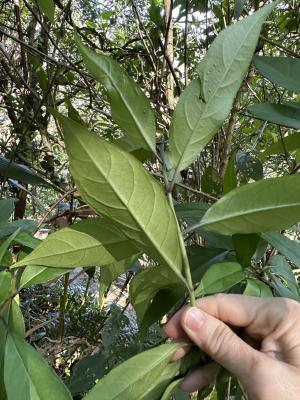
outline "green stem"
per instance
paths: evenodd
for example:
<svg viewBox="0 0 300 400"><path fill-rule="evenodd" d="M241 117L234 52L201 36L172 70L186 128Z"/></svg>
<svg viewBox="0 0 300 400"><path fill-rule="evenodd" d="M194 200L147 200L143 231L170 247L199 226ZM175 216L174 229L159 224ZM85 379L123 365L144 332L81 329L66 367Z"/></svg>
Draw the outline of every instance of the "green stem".
<svg viewBox="0 0 300 400"><path fill-rule="evenodd" d="M181 233L180 227L177 220L174 207L172 198L172 194L168 191L168 200L173 212L174 216L176 219L177 223L178 233L180 245L181 255L182 253L183 269L184 275L186 279L188 292L189 292L189 297L191 305L194 307L196 306L196 301L193 288L193 284L190 267L187 255L185 246L184 239Z"/></svg>

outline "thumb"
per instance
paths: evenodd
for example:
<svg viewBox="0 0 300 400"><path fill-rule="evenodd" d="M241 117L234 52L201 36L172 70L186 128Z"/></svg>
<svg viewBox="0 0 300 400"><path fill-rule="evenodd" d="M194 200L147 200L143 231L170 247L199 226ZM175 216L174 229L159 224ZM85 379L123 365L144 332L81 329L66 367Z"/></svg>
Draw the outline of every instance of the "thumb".
<svg viewBox="0 0 300 400"><path fill-rule="evenodd" d="M182 327L191 340L200 348L226 369L233 374L240 378L247 376L252 371L258 359L261 355L259 352L251 347L241 339L224 323L199 309L195 307L191 307L186 309L181 318L181 323Z"/></svg>

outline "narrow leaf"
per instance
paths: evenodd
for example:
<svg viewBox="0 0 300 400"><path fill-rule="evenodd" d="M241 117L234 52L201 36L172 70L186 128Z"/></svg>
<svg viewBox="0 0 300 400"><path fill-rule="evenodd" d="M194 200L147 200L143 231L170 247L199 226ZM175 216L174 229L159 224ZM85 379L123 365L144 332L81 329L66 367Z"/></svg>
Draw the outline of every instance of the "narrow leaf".
<svg viewBox="0 0 300 400"><path fill-rule="evenodd" d="M151 150L155 153L155 134L156 130L154 113L151 107L148 99L137 84L130 78L117 62L109 56L102 53L96 53L85 46L77 39L77 46L83 58L84 63L90 72L99 82L103 84L107 91L109 100L111 107L112 117L116 122L128 135L134 141L140 144L143 148Z"/></svg>
<svg viewBox="0 0 300 400"><path fill-rule="evenodd" d="M282 104L266 103L259 103L248 107L248 110L254 117L262 120L266 120L273 123L297 129L300 129L300 103L289 103Z"/></svg>
<svg viewBox="0 0 300 400"><path fill-rule="evenodd" d="M227 194L213 205L207 212L201 222L201 226L207 229L226 234L249 233L253 233L284 229L289 227L300 220L300 174L294 174L296 175L263 180L248 184L233 190Z"/></svg>
<svg viewBox="0 0 300 400"><path fill-rule="evenodd" d="M14 209L14 205L16 200L13 198L9 198L5 199L1 199L0 202L0 223L4 223L7 222Z"/></svg>
<svg viewBox="0 0 300 400"><path fill-rule="evenodd" d="M120 260L138 252L138 250L131 239L130 241L110 223L103 219L90 219L62 229L50 235L43 241L26 257L12 266L14 268L27 265L35 265L59 268L73 268L81 266L87 267L97 265L106 264ZM35 275L34 267L31 266L33 275Z"/></svg>
<svg viewBox="0 0 300 400"><path fill-rule="evenodd" d="M172 210L166 198L163 188L145 169L141 163L133 156L92 134L84 127L64 117L57 115L64 131L66 146L70 161L71 171L81 195L88 204L98 212L114 221L122 232L129 238L139 243L154 259L165 264L181 277L180 273L182 266L177 223Z"/></svg>
<svg viewBox="0 0 300 400"><path fill-rule="evenodd" d="M35 349L14 334L8 333L5 347L4 372L4 381L8 400L67 400L71 400L71 396L67 389L51 368Z"/></svg>
<svg viewBox="0 0 300 400"><path fill-rule="evenodd" d="M262 234L262 238L268 243L269 243L279 251L283 255L291 261L300 269L300 244L298 241L289 239L288 237L283 235L278 232L267 232Z"/></svg>
<svg viewBox="0 0 300 400"><path fill-rule="evenodd" d="M259 36L262 25L265 19L278 2L275 2L264 7L260 10L233 25L231 25L219 34L209 49L205 57L198 67L199 78L192 81L182 94L176 107L170 130L170 157L177 172L187 167L195 159L197 155L209 142L223 123L230 111L237 92L241 85L251 61Z"/></svg>
<svg viewBox="0 0 300 400"><path fill-rule="evenodd" d="M198 287L195 292L195 296L203 296L209 294L226 291L236 284L240 282L245 278L245 274L240 264L233 262L222 262L224 263L213 264L208 270L203 277Z"/></svg>
<svg viewBox="0 0 300 400"><path fill-rule="evenodd" d="M287 89L291 90L298 93L300 92L299 72L300 70L300 60L295 58L289 57L277 57L261 56L255 55L253 59L254 65L263 76L272 82L280 85Z"/></svg>

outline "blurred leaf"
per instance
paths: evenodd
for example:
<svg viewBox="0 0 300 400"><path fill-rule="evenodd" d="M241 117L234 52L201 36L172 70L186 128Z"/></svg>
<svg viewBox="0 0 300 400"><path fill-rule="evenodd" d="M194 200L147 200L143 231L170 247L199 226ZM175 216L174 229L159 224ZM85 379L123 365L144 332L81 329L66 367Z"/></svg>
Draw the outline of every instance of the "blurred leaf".
<svg viewBox="0 0 300 400"><path fill-rule="evenodd" d="M12 178L20 181L27 184L47 186L50 186L48 182L46 182L43 178L39 176L32 170L28 167L22 164L17 163L12 161L12 162L6 158L0 155L0 177Z"/></svg>
<svg viewBox="0 0 300 400"><path fill-rule="evenodd" d="M0 199L0 224L6 223L13 212L16 199L12 198L8 198L6 199Z"/></svg>
<svg viewBox="0 0 300 400"><path fill-rule="evenodd" d="M232 237L235 249L237 261L245 268L251 265L251 258L252 256L255 252L260 238L258 235L254 234L237 234Z"/></svg>
<svg viewBox="0 0 300 400"><path fill-rule="evenodd" d="M266 148L267 149L263 152L263 156L267 156L275 154L284 154L287 152L293 151L299 148L300 148L300 134L298 133L296 134L292 134L283 138L284 139L279 139L278 142L274 143Z"/></svg>
<svg viewBox="0 0 300 400"><path fill-rule="evenodd" d="M240 264L233 262L225 262L212 265L204 275L199 285L195 291L195 295L196 297L214 293L222 292L227 290L231 288L231 287L245 279L245 274Z"/></svg>
<svg viewBox="0 0 300 400"><path fill-rule="evenodd" d="M20 281L20 288L27 288L31 286L43 283L49 282L49 281L71 271L69 269L57 268L50 268L42 266L30 265L25 268Z"/></svg>
<svg viewBox="0 0 300 400"><path fill-rule="evenodd" d="M41 12L46 15L51 22L54 23L55 4L53 0L34 0Z"/></svg>
<svg viewBox="0 0 300 400"><path fill-rule="evenodd" d="M12 289L12 277L11 273L7 272L0 272L0 304L8 298L10 293Z"/></svg>
<svg viewBox="0 0 300 400"><path fill-rule="evenodd" d="M223 185L223 193L225 194L237 187L236 170L236 156L235 151L231 156L228 163L224 176Z"/></svg>
<svg viewBox="0 0 300 400"><path fill-rule="evenodd" d="M300 129L300 103L288 103L283 104L265 103L259 103L248 107L248 111L256 118L263 120L266 120L273 123L297 129Z"/></svg>
<svg viewBox="0 0 300 400"><path fill-rule="evenodd" d="M271 290L268 285L267 285L259 280L258 279L248 278L246 281L246 287L244 290L243 294L248 296L261 297L272 297L273 295Z"/></svg>
<svg viewBox="0 0 300 400"><path fill-rule="evenodd" d="M24 232L31 234L34 230L36 226L37 222L37 221L33 220L18 220L4 223L0 223L0 238L4 238L14 233L19 228L20 228L20 232L15 239L16 241L19 236L23 241L24 237L22 234Z"/></svg>
<svg viewBox="0 0 300 400"><path fill-rule="evenodd" d="M125 130L130 138L137 143L139 143L142 147L155 153L155 136L156 132L154 112L151 107L148 99L137 84L133 81L113 58L102 53L97 53L84 46L76 36L76 43L85 64L89 71L99 82L103 84L107 91L109 100L111 107L112 117L121 129Z"/></svg>
<svg viewBox="0 0 300 400"><path fill-rule="evenodd" d="M245 177L249 179L258 180L262 179L264 175L263 172L263 166L260 160L256 158L245 152L239 151L238 152L236 156L236 162L237 168Z"/></svg>
<svg viewBox="0 0 300 400"><path fill-rule="evenodd" d="M300 220L300 174L296 174L291 176L261 180L254 183L244 185L233 190L228 193L214 204L207 212L203 218L200 226L206 229L216 231L223 234L252 233L283 229L287 228Z"/></svg>
<svg viewBox="0 0 300 400"><path fill-rule="evenodd" d="M243 11L244 5L244 0L234 0L234 16L237 20L239 18Z"/></svg>
<svg viewBox="0 0 300 400"><path fill-rule="evenodd" d="M295 58L289 57L277 57L261 56L255 55L253 59L254 65L263 76L272 82L280 85L289 90L299 93L300 91L299 73L300 69L300 60Z"/></svg>

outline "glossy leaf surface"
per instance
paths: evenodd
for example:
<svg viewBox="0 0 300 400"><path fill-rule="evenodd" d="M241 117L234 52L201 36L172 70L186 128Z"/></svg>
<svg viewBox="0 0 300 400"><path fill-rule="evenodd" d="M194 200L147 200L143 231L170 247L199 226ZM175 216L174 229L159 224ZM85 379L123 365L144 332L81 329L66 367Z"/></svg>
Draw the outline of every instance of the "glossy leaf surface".
<svg viewBox="0 0 300 400"><path fill-rule="evenodd" d="M224 263L213 264L208 270L203 277L198 287L195 292L195 296L201 296L214 293L221 292L229 289L236 284L240 282L245 278L245 274L240 264L233 262L222 262Z"/></svg>
<svg viewBox="0 0 300 400"><path fill-rule="evenodd" d="M146 96L139 87L127 74L113 58L102 53L96 53L85 46L77 39L77 45L86 66L90 72L97 80L103 84L107 91L109 100L111 107L112 117L122 130L123 128L132 140L140 144L143 148L151 150L155 153L155 122L154 113Z"/></svg>
<svg viewBox="0 0 300 400"><path fill-rule="evenodd" d="M109 218L118 224L118 228L129 238L139 243L154 259L165 264L180 276L182 264L177 226L177 222L166 198L163 188L145 169L141 163L133 156L92 134L85 128L69 119L59 116L59 120L63 128L67 150L70 159L71 171L81 195L89 205L101 214Z"/></svg>
<svg viewBox="0 0 300 400"><path fill-rule="evenodd" d="M59 268L73 268L81 266L86 266L103 265L120 260L138 252L133 242L129 240L112 225L103 219L90 219L60 230L50 235L26 257L13 266L14 267L29 265L36 265Z"/></svg>
<svg viewBox="0 0 300 400"><path fill-rule="evenodd" d="M4 378L5 386L8 400L71 400L71 396L67 389L51 368L35 349L17 336L13 334L8 333L6 341L4 365L5 365Z"/></svg>
<svg viewBox="0 0 300 400"><path fill-rule="evenodd" d="M275 6L276 2L264 7L250 16L228 27L217 36L197 70L199 77L192 81L182 94L176 107L170 130L170 158L177 171L184 169L191 163L219 129L230 112L235 96L244 78L252 58L258 40L261 27L265 19Z"/></svg>
<svg viewBox="0 0 300 400"><path fill-rule="evenodd" d="M298 93L300 92L299 72L300 70L300 60L295 58L289 57L277 57L261 56L255 55L253 59L254 65L263 76L272 82L280 85L287 89L291 90Z"/></svg>
<svg viewBox="0 0 300 400"><path fill-rule="evenodd" d="M283 229L288 228L296 222L300 220L300 173L295 175L278 178L266 179L242 186L231 191L213 205L207 212L201 222L201 226L209 230L213 230L225 234L252 233Z"/></svg>
<svg viewBox="0 0 300 400"><path fill-rule="evenodd" d="M289 103L282 104L266 103L259 103L248 107L248 111L256 118L263 120L266 120L273 123L297 129L300 129L300 103Z"/></svg>

